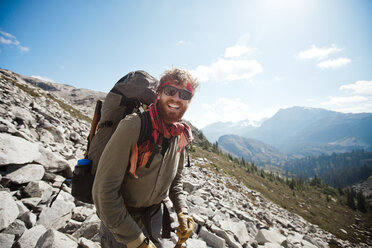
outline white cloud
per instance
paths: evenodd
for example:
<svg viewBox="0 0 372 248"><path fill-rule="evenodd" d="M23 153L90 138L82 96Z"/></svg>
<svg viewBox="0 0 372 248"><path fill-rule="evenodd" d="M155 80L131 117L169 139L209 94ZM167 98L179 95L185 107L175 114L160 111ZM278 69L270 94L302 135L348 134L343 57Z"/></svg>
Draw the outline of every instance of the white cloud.
<svg viewBox="0 0 372 248"><path fill-rule="evenodd" d="M251 60L235 59L237 60L229 59L218 59L217 62L212 63L210 66L200 65L194 70L190 72L201 81L230 81L246 79L250 79L263 71L261 64L255 60Z"/></svg>
<svg viewBox="0 0 372 248"><path fill-rule="evenodd" d="M352 104L357 104L361 103L366 102L369 100L367 97L361 96L351 96L349 97L329 97L329 101L321 103L321 105L328 106L345 107L345 105Z"/></svg>
<svg viewBox="0 0 372 248"><path fill-rule="evenodd" d="M324 61L321 62L317 64L318 67L322 69L325 69L336 68L344 66L351 62L352 61L348 58L339 58L337 59L332 59Z"/></svg>
<svg viewBox="0 0 372 248"><path fill-rule="evenodd" d="M340 88L340 90L352 91L357 94L372 94L372 80L370 81L361 80L354 83L355 84L342 85Z"/></svg>
<svg viewBox="0 0 372 248"><path fill-rule="evenodd" d="M236 58L241 57L241 56L246 54L250 55L253 51L255 49L246 46L244 45L235 45L237 46L233 46L226 48L225 53L225 58Z"/></svg>
<svg viewBox="0 0 372 248"><path fill-rule="evenodd" d="M28 52L30 49L28 47L22 46L21 45L19 41L17 40L15 36L11 34L0 30L0 44L9 45L13 45L17 47L23 52Z"/></svg>
<svg viewBox="0 0 372 248"><path fill-rule="evenodd" d="M3 38L5 37L0 36L0 44L5 44L9 45L12 44L12 41L8 39Z"/></svg>
<svg viewBox="0 0 372 248"><path fill-rule="evenodd" d="M312 45L310 49L303 51L302 51L298 53L298 57L301 59L316 59L320 60L325 58L329 55L333 53L341 51L336 45L332 45L331 47L327 48L318 48L317 46L313 45Z"/></svg>

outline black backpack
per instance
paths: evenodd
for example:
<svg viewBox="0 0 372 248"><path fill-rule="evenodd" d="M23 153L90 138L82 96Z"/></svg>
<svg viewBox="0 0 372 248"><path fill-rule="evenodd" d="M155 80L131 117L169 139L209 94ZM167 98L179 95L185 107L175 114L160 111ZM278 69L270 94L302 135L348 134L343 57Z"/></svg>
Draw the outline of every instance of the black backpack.
<svg viewBox="0 0 372 248"><path fill-rule="evenodd" d="M103 103L99 101L97 103L94 117L92 122L91 129L88 139L88 147L85 155L85 159L79 160L74 170L72 180L72 194L76 199L86 203L93 203L92 196L92 188L96 171L100 157L107 143L117 127L120 121L128 115L137 112L141 119L141 124L140 135L137 144L140 145L151 136L151 120L148 112L144 112L145 108L156 100L156 88L158 84L157 80L145 71L135 71L129 73L118 81L106 97Z"/></svg>

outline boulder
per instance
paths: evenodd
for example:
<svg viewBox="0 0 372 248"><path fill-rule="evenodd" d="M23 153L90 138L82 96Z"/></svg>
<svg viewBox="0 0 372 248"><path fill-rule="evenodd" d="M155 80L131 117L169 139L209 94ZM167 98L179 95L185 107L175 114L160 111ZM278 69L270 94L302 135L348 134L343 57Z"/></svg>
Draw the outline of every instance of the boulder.
<svg viewBox="0 0 372 248"><path fill-rule="evenodd" d="M17 205L13 198L11 194L5 191L0 191L0 230L7 228L11 223L15 221L15 220L18 216L19 212Z"/></svg>
<svg viewBox="0 0 372 248"><path fill-rule="evenodd" d="M24 190L25 193L30 197L40 197L41 199L41 203L46 203L53 193L53 189L50 185L43 181L33 181L29 183L28 184Z"/></svg>
<svg viewBox="0 0 372 248"><path fill-rule="evenodd" d="M226 241L220 237L209 231L204 227L202 227L199 233L200 238L202 238L208 245L213 247L216 248L225 248Z"/></svg>
<svg viewBox="0 0 372 248"><path fill-rule="evenodd" d="M35 248L51 248L49 247L58 248L76 248L78 247L78 243L73 240L68 236L58 231L51 229L50 229L44 233L39 239L36 244Z"/></svg>
<svg viewBox="0 0 372 248"><path fill-rule="evenodd" d="M22 236L18 241L18 247L21 248L34 248L37 243L39 239L47 230L44 226L40 225L37 225L33 227L32 228L25 231Z"/></svg>
<svg viewBox="0 0 372 248"><path fill-rule="evenodd" d="M28 164L26 165L21 167L15 171L12 172L6 175L7 178L14 183L19 184L29 183L29 182L33 181L37 181L42 179L45 171L43 167L44 166L42 166L38 164Z"/></svg>
<svg viewBox="0 0 372 248"><path fill-rule="evenodd" d="M44 167L47 171L54 172L59 172L69 168L69 163L60 155L51 151L51 149L49 148L40 147L39 152L40 156L34 161L36 162L44 166Z"/></svg>
<svg viewBox="0 0 372 248"><path fill-rule="evenodd" d="M29 212L24 213L21 217L20 215L19 219L21 220L26 224L27 228L29 228L33 227L36 223L37 216L33 213Z"/></svg>
<svg viewBox="0 0 372 248"><path fill-rule="evenodd" d="M9 225L6 229L2 231L2 233L15 235L15 238L18 239L20 238L25 231L27 229L25 223L22 221L18 219L17 218L14 222Z"/></svg>
<svg viewBox="0 0 372 248"><path fill-rule="evenodd" d="M263 245L265 244L265 247L267 242L271 243L280 244L285 240L286 240L286 237L285 237L278 231L272 228L268 230L266 229L260 229L256 236L256 242L257 240L258 244Z"/></svg>
<svg viewBox="0 0 372 248"><path fill-rule="evenodd" d="M14 242L15 237L16 236L12 234L0 233L0 240L1 248L11 248Z"/></svg>
<svg viewBox="0 0 372 248"><path fill-rule="evenodd" d="M0 133L0 166L10 164L22 164L31 163L40 156L39 149L39 144L30 142L22 138L18 137L5 133Z"/></svg>

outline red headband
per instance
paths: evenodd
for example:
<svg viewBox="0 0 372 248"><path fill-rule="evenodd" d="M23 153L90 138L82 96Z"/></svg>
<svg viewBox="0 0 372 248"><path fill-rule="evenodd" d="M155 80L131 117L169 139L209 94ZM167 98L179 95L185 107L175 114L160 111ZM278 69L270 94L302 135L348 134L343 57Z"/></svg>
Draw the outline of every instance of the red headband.
<svg viewBox="0 0 372 248"><path fill-rule="evenodd" d="M186 87L185 88L193 94L193 88L191 83L187 83ZM159 89L160 89L165 86L167 85L171 85L175 83L171 82L166 82L164 83L163 83Z"/></svg>

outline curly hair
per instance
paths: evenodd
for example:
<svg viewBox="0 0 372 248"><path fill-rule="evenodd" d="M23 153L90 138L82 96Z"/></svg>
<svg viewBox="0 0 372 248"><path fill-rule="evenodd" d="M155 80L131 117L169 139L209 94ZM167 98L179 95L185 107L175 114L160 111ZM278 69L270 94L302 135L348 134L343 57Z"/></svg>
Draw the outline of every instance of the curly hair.
<svg viewBox="0 0 372 248"><path fill-rule="evenodd" d="M175 84L180 85L180 84L185 85L189 82L192 86L193 90L194 93L199 84L199 82L186 70L178 68L173 68L165 71L160 79L159 86L158 84L157 92L159 92L161 88L164 83L170 80L172 80Z"/></svg>

